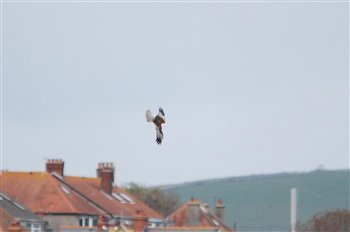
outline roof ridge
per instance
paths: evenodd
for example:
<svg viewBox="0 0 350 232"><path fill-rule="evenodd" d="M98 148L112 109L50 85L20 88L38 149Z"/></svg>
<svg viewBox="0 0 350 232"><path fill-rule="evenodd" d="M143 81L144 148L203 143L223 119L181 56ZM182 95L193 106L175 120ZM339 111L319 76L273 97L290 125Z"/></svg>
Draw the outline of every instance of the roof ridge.
<svg viewBox="0 0 350 232"><path fill-rule="evenodd" d="M187 205L189 201L188 201L184 203L174 210L171 214L167 216L167 218L171 218L173 217L179 212L186 209Z"/></svg>
<svg viewBox="0 0 350 232"><path fill-rule="evenodd" d="M204 213L203 210L201 210L207 218L213 222L214 224L216 224L212 221L215 220L219 223L219 227L224 227L226 229L231 231L232 230L223 220L218 217L215 213L208 211L208 213Z"/></svg>
<svg viewBox="0 0 350 232"><path fill-rule="evenodd" d="M68 199L65 194L63 194L60 187L55 184L52 178L54 177L51 174L47 173L46 173L48 176L48 178L50 182L54 187L55 188L58 190L58 193L63 199L67 204L71 210L75 213L78 211L76 209Z"/></svg>
<svg viewBox="0 0 350 232"><path fill-rule="evenodd" d="M4 170L0 170L0 174L43 174L47 172L33 171L14 171Z"/></svg>
<svg viewBox="0 0 350 232"><path fill-rule="evenodd" d="M108 211L103 207L98 204L94 201L89 198L89 197L82 193L77 189L74 187L63 178L61 179L57 178L57 180L69 187L72 191L80 197L87 202L92 205L100 211L101 211L110 215L112 215L114 214ZM65 177L67 177L66 175Z"/></svg>
<svg viewBox="0 0 350 232"><path fill-rule="evenodd" d="M69 176L65 175L64 178L68 178L66 177L71 178L73 178L80 179L78 178L83 179L97 179L95 180L100 179L96 177L92 177L80 176Z"/></svg>

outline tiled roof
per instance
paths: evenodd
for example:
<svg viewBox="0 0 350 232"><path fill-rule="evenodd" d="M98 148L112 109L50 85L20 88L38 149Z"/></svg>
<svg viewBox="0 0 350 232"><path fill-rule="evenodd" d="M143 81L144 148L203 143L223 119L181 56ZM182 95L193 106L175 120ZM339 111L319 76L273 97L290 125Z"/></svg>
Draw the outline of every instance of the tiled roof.
<svg viewBox="0 0 350 232"><path fill-rule="evenodd" d="M187 202L181 206L168 217L168 220L172 223L172 227L177 228L183 227L184 228L189 228L187 219L188 217L188 208L189 204L198 204L199 210L199 223L198 227L213 227L220 228L221 231L233 231L232 229L228 227L225 223L212 213L211 213L210 209L206 207L208 205L201 202L197 199L191 199L191 200ZM197 226L195 227L190 227L192 228L196 228Z"/></svg>
<svg viewBox="0 0 350 232"><path fill-rule="evenodd" d="M135 214L136 210L142 210L146 217L163 220L163 216L121 188L114 187L112 195L107 194L100 189L100 178L91 178L67 176L63 177L45 172L0 172L0 191L24 205L32 211L36 213L57 214L79 214L94 215L107 214L132 218Z"/></svg>
<svg viewBox="0 0 350 232"><path fill-rule="evenodd" d="M161 219L165 219L159 213L152 209L132 195L127 192L121 188L117 187L114 187L111 195L104 192L100 189L100 179L98 178L74 177L72 176L65 176L64 180L67 184L81 193L91 201L96 203L110 214L115 215L126 217L134 217L136 210L142 210L144 215L150 218Z"/></svg>
<svg viewBox="0 0 350 232"><path fill-rule="evenodd" d="M88 227L72 226L62 226L61 228L60 226L60 231L69 232L96 232L98 231L96 227Z"/></svg>
<svg viewBox="0 0 350 232"><path fill-rule="evenodd" d="M35 214L26 208L22 205L19 204L2 193L0 193L0 208L5 211L10 215L15 218L19 221L28 221L41 223L45 223L45 221L40 217Z"/></svg>
<svg viewBox="0 0 350 232"><path fill-rule="evenodd" d="M11 215L5 211L1 208L0 209L0 216L1 214L0 221L0 232L7 232L8 230L8 229L13 222L16 222L15 218ZM24 231L24 228L23 229Z"/></svg>
<svg viewBox="0 0 350 232"><path fill-rule="evenodd" d="M0 190L10 197L14 199L19 203L24 205L32 211L36 213L40 212L52 214L59 214L63 213L68 214L76 214L97 215L101 214L101 210L99 210L95 207L87 202L76 193L72 191L51 174L44 172L0 172Z"/></svg>
<svg viewBox="0 0 350 232"><path fill-rule="evenodd" d="M213 231L217 230L217 227L203 226L192 226L194 227L187 226L175 227L177 226L173 226L169 227L162 227L150 228L147 230L158 231L158 230L161 231L165 230L170 231Z"/></svg>

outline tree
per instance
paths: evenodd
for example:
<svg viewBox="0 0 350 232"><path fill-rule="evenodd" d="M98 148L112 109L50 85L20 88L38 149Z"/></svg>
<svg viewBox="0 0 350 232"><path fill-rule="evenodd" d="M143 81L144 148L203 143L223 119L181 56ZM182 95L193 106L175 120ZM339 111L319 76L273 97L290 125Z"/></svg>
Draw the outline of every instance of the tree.
<svg viewBox="0 0 350 232"><path fill-rule="evenodd" d="M303 232L309 231L316 232L350 232L350 211L347 209L343 209L345 210L340 210L328 211L317 214L304 224L298 226L297 229L298 231Z"/></svg>
<svg viewBox="0 0 350 232"><path fill-rule="evenodd" d="M169 215L178 207L179 207L179 196L173 193L168 193L163 191L159 188L158 187L152 188L147 188L142 186L135 183L130 183L129 185L124 188L130 193L134 195L140 200L146 204L150 207L156 210L160 213L165 217Z"/></svg>

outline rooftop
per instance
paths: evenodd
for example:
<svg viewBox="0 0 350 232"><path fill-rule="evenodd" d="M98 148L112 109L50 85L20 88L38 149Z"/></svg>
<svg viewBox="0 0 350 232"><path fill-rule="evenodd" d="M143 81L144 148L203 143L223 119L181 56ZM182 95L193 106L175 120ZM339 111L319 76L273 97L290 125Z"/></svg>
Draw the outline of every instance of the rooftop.
<svg viewBox="0 0 350 232"><path fill-rule="evenodd" d="M181 228L185 230L189 229L192 230L197 230L195 229L203 230L206 228L207 230L211 230L214 228L218 228L222 231L234 231L230 227L225 224L222 220L212 213L207 204L200 201L197 199L193 198L185 203L172 213L167 219L172 223L171 227L175 230L179 230L176 228ZM198 221L198 226L189 226L189 219L189 207L192 206L197 207L195 215ZM219 204L223 205L222 200Z"/></svg>

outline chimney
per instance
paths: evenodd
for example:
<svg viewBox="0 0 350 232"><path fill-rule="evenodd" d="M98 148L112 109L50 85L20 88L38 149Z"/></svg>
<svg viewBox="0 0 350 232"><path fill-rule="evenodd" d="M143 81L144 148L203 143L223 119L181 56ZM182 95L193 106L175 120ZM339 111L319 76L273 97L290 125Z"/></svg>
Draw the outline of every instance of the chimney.
<svg viewBox="0 0 350 232"><path fill-rule="evenodd" d="M216 216L222 221L224 221L224 210L225 206L223 205L223 201L219 198L216 204Z"/></svg>
<svg viewBox="0 0 350 232"><path fill-rule="evenodd" d="M49 159L46 164L46 172L51 173L53 173L54 172L63 177L64 173L64 162L60 159Z"/></svg>
<svg viewBox="0 0 350 232"><path fill-rule="evenodd" d="M107 231L109 225L108 224L108 220L107 216L103 215L99 215L99 217L98 222L96 228L97 226L97 232L100 232Z"/></svg>
<svg viewBox="0 0 350 232"><path fill-rule="evenodd" d="M114 178L114 168L113 163L100 163L98 164L97 173L97 177L100 178L101 182L100 183L100 189L105 192L105 193L110 194L112 193Z"/></svg>
<svg viewBox="0 0 350 232"><path fill-rule="evenodd" d="M38 209L40 210L36 212L37 215L42 218L45 216L45 213L43 209Z"/></svg>
<svg viewBox="0 0 350 232"><path fill-rule="evenodd" d="M20 224L19 222L15 221L13 221L7 229L8 232L22 232L26 231Z"/></svg>
<svg viewBox="0 0 350 232"><path fill-rule="evenodd" d="M137 210L136 213L136 214L133 219L133 228L134 232L142 232L147 228L148 224L148 219L143 213L141 210Z"/></svg>
<svg viewBox="0 0 350 232"><path fill-rule="evenodd" d="M187 225L190 226L197 226L199 225L200 213L200 205L199 201L195 199L192 197L190 201L188 203L187 221Z"/></svg>

